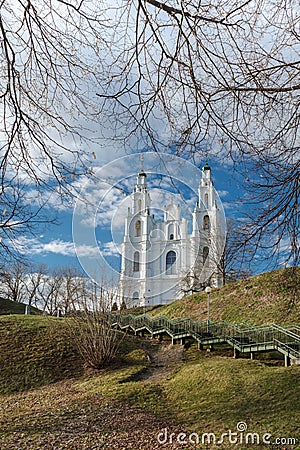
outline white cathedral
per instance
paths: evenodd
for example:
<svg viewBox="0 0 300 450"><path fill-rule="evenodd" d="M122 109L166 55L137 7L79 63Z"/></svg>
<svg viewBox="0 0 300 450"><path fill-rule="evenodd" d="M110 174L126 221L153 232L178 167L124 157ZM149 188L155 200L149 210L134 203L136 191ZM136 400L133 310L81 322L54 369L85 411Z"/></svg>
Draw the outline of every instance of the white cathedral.
<svg viewBox="0 0 300 450"><path fill-rule="evenodd" d="M121 250L120 296L127 307L165 304L180 298L190 290L187 284L191 284L190 289L196 284L200 289L207 285L219 287L222 280L219 263L223 252L225 237L225 231L223 210L213 184L210 167L207 162L202 169L202 174L198 189L198 199L193 212L191 221L181 216L181 209L179 204L172 203L164 208L164 219L156 221L151 212L151 199L147 184L147 174L142 170L137 177L137 181L134 191L131 195L132 203L125 220L125 232Z"/></svg>

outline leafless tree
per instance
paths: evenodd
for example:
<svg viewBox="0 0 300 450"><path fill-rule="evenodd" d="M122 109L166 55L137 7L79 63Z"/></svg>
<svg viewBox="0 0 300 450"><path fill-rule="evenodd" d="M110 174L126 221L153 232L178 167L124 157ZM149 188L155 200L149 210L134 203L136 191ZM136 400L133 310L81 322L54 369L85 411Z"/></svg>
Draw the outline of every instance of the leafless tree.
<svg viewBox="0 0 300 450"><path fill-rule="evenodd" d="M283 237L289 240L290 259L295 265L299 259L299 142L299 106L300 102L299 61L300 38L297 2L280 0L255 2L251 1L210 1L203 4L197 1L165 2L154 0L138 1L125 4L122 22L131 25L132 35L122 53L123 65L117 65L120 58L120 48L113 47L115 57L105 88L99 95L103 99L101 112L104 118L108 112L113 113L116 120L114 131L121 139L139 133L140 138L145 137L144 144L160 150L166 146L173 152L197 160L205 154L230 158L239 168L245 167L245 178L250 167L252 171L250 175L251 186L258 194L257 210L247 225L249 229L246 241L253 238L258 247L264 248L264 234L276 234L272 249L282 242Z"/></svg>
<svg viewBox="0 0 300 450"><path fill-rule="evenodd" d="M59 293L59 306L65 315L71 310L76 310L76 306L80 300L81 293L80 288L82 285L82 281L79 281L79 276L77 270L73 268L62 268L59 270L60 274L60 279L63 280L60 286Z"/></svg>
<svg viewBox="0 0 300 450"><path fill-rule="evenodd" d="M1 116L0 133L0 207L2 236L2 248L6 252L11 250L10 244L14 239L14 230L20 234L41 222L41 207L30 209L24 199L24 190L33 185L38 193L55 191L63 199L70 191L70 184L82 174L89 174L89 152L84 143L91 138L93 130L88 130L85 124L88 115L90 124L93 120L95 110L87 91L93 91L96 67L100 70L101 62L98 52L103 33L98 33L106 26L96 5L86 1L75 3L62 0L16 0L2 0L0 4L1 11L0 18L0 112Z"/></svg>
<svg viewBox="0 0 300 450"><path fill-rule="evenodd" d="M229 281L235 281L250 276L252 273L249 264L251 258L251 254L245 258L245 247L241 244L242 240L240 226L238 221L231 219L227 219L227 231L221 246L209 233L214 231L212 228L202 237L202 244L209 250L206 256L201 248L197 248L198 255L193 266L187 271L183 275L178 284L178 292L183 295L192 294L204 290L206 286L214 285L216 281L223 286Z"/></svg>
<svg viewBox="0 0 300 450"><path fill-rule="evenodd" d="M81 272L71 267L62 268L58 267L50 271L49 269L30 274L30 279L33 279L33 285L28 288L32 290L34 285L36 288L37 303L42 310L52 315L59 311L64 314L68 314L70 311L74 311L79 308L79 305L82 305L82 299L86 299L90 294L90 280L82 276Z"/></svg>
<svg viewBox="0 0 300 450"><path fill-rule="evenodd" d="M68 327L70 335L76 346L80 355L87 366L97 369L109 365L116 356L119 346L125 335L112 327L112 316L111 312L117 293L116 289L107 285L98 285L94 282L87 280L88 286L85 297L81 297L77 302L76 309L70 309L67 320Z"/></svg>
<svg viewBox="0 0 300 450"><path fill-rule="evenodd" d="M27 292L25 281L26 276L28 268L26 265L19 261L15 262L17 263L12 264L8 267L4 266L1 268L0 277L0 288L1 296L15 302L26 302Z"/></svg>
<svg viewBox="0 0 300 450"><path fill-rule="evenodd" d="M63 278L60 270L55 269L50 273L48 273L46 277L42 279L39 288L39 304L45 314L46 313L52 315L57 312L60 305L60 300L61 300L60 296L63 283Z"/></svg>
<svg viewBox="0 0 300 450"><path fill-rule="evenodd" d="M37 307L41 307L41 302L43 294L46 284L48 280L48 267L44 264L39 265L41 266L36 267L32 266L28 267L26 276L24 277L24 281L26 292L26 302L29 306L33 305Z"/></svg>
<svg viewBox="0 0 300 450"><path fill-rule="evenodd" d="M2 159L0 168L3 183L12 174L26 175L38 183L47 183L51 175L62 187L65 182L82 172L82 161L85 153L76 137L83 136L84 125L77 120L79 116L94 113L88 98L85 94L88 85L83 86L81 80L92 83L95 70L94 66L101 63L97 54L99 48L97 41L103 40L98 30L105 28L101 11L97 10L97 5L90 2L67 2L62 0L40 1L32 0L20 1L2 0L1 5L0 30L1 40L1 110L3 117L1 124L1 145ZM66 143L73 135L73 142Z"/></svg>
<svg viewBox="0 0 300 450"><path fill-rule="evenodd" d="M24 256L20 256L20 243L19 238L26 233L29 235L34 233L36 227L45 226L55 223L55 215L51 218L44 213L45 200L41 200L40 204L32 206L26 195L26 189L25 185L16 179L8 181L6 185L2 187L2 192L0 189L0 255L5 259L7 264L10 258L12 264L16 258L20 259L20 262L24 261Z"/></svg>
<svg viewBox="0 0 300 450"><path fill-rule="evenodd" d="M289 238L292 259L296 264L299 256L298 228L299 164L299 50L300 40L298 16L299 6L297 0L227 1L176 1L140 0L99 4L93 1L37 0L2 0L0 21L1 49L1 80L0 89L2 120L0 129L2 158L0 167L3 192L9 186L13 177L29 176L39 187L46 184L51 190L55 179L60 191L81 173L88 173L85 163L83 136L91 137L91 131L85 127L87 117L98 120L104 139L112 135L132 148L134 140L142 146L172 152L198 161L206 153L228 157L240 167L252 163L256 174L263 177L264 182L253 181L260 194L259 225L252 221L250 235L256 237L266 232L273 232L280 223L279 234ZM98 95L99 105L95 100L94 93Z"/></svg>
<svg viewBox="0 0 300 450"><path fill-rule="evenodd" d="M299 228L300 164L300 158L292 167L283 160L276 160L275 156L270 156L264 162L260 161L258 170L253 170L246 183L246 188L248 192L248 213L244 213L238 229L239 233L236 244L237 249L243 252L246 261L254 258L258 250L262 262L266 257L271 257L276 264L284 267L291 264L296 267L299 263L300 251Z"/></svg>
<svg viewBox="0 0 300 450"><path fill-rule="evenodd" d="M251 266L252 254L252 248L246 252L244 235L241 229L243 227L237 219L227 218L227 230L224 248L220 259L214 259L214 262L221 277L223 286L230 281L235 281L249 277L253 274Z"/></svg>
<svg viewBox="0 0 300 450"><path fill-rule="evenodd" d="M134 125L141 131L146 131L154 146L160 143L160 135L155 118L164 118L169 142L176 144L179 153L185 145L214 144L224 148L226 143L234 144L239 153L257 155L277 148L283 155L287 149L291 156L296 156L297 146L298 107L300 86L298 78L299 65L297 47L299 40L296 2L277 0L272 3L264 0L260 2L220 1L202 3L197 1L165 2L155 0L137 1L114 7L122 14L114 41L109 41L109 48L115 58L105 73L105 91L98 93L104 100L104 105L113 110L118 122L116 130L132 132ZM232 157L239 157L232 145L225 150L230 151ZM122 25L131 34L125 39L122 33ZM291 145L289 149L281 147L288 138ZM126 43L122 48L116 45L117 40ZM118 64L122 53L123 64ZM133 126L128 129L128 121Z"/></svg>

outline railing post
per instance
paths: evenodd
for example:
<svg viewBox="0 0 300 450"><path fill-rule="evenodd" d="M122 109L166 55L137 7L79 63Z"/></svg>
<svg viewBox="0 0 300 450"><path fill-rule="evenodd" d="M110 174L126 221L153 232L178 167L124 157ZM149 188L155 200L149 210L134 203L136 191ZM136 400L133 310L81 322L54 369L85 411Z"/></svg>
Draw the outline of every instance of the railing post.
<svg viewBox="0 0 300 450"><path fill-rule="evenodd" d="M240 354L239 350L234 347L233 349L234 351L234 355L232 356L236 359L239 358Z"/></svg>
<svg viewBox="0 0 300 450"><path fill-rule="evenodd" d="M210 333L215 337L223 337L233 348L234 358L238 358L245 349L249 350L250 358L254 359L257 353L264 350L277 349L284 355L284 362L286 367L289 366L296 360L300 362L300 336L291 331L277 325L257 326L234 325L226 322L194 321L191 319L177 319L171 320L165 317L151 318L146 316L121 315L114 315L112 326L122 329L129 329L133 331L135 335L145 335L146 331L140 329L146 326L151 335L152 340L156 336L160 341L163 337L163 328L171 335L173 345L179 342L183 345L188 337L192 338L197 341L199 350L203 350L203 343L197 340L202 338L207 345L210 336L206 336L208 323ZM186 336L189 331L190 335Z"/></svg>

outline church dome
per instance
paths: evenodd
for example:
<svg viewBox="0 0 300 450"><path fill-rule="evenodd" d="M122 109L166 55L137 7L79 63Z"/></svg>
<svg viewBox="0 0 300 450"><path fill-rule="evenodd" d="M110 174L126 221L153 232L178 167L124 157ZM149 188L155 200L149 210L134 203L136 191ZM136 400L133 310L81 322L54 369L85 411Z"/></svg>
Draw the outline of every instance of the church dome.
<svg viewBox="0 0 300 450"><path fill-rule="evenodd" d="M203 171L210 170L212 169L210 167L207 161L206 163L203 167L202 169Z"/></svg>

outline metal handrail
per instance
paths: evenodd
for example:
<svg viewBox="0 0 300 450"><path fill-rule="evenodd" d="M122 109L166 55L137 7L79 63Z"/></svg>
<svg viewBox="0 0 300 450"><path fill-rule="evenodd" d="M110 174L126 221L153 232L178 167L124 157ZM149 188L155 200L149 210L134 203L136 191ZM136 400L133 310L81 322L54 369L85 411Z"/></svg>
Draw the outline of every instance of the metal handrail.
<svg viewBox="0 0 300 450"><path fill-rule="evenodd" d="M118 323L122 327L130 327L135 330L145 327L152 333L166 331L173 337L179 336L185 334L198 340L204 342L213 339L223 339L242 350L253 348L256 346L273 345L274 349L280 349L284 352L300 358L300 336L291 330L292 327L287 328L276 324L268 324L257 326L243 322L240 324L233 324L223 320L218 322L197 321L189 318L170 319L165 316L161 316L152 318L146 315L135 316L131 314L125 315L114 315L115 320L114 324ZM297 346L299 350L294 349L291 345ZM294 329L300 330L300 327L295 326ZM207 334L209 324L209 336Z"/></svg>

